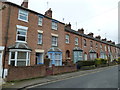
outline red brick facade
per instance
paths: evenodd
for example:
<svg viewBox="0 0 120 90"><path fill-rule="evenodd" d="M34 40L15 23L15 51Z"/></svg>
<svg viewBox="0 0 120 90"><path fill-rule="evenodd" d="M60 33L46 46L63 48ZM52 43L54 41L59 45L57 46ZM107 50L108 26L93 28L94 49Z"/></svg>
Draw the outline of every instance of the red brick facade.
<svg viewBox="0 0 120 90"><path fill-rule="evenodd" d="M2 26L0 26L1 29L0 30L2 30L2 42L0 39L0 46L4 46L6 47L4 51L3 58L3 63L6 63L2 65L6 68L8 67L10 53L9 47L14 45L18 42L16 42L17 30L17 25L24 26L28 28L27 31L26 42L25 44L31 49L30 54L30 64L31 66L36 64L36 52L41 52L44 54L43 59L44 57L52 46L52 39L51 41L52 36L57 36L58 40L57 47L58 48L61 50L62 54L62 62L63 62L67 59L75 60L74 59L75 57L73 53L77 46L77 49L80 49L75 51L82 51L82 57L81 57L84 61L85 56L83 55L86 54L87 56L87 60L89 60L90 59L89 52L91 49L95 51L96 53L96 58L99 58L100 56L100 50L102 49L106 54L107 58L109 57L108 54L108 47L110 47L110 51L112 56L111 60L117 58L117 54L116 47L118 50L118 47L114 45L116 44L108 43L107 41L103 42L102 41L101 39L99 40L93 37L93 34L86 35L85 36L83 28L82 30L75 31L71 29L71 25L70 24L66 26L65 25L65 24L52 18L52 10L50 9L44 13L46 14L44 15L43 15L37 12L27 9L27 3L25 3L25 7L23 2L22 6L19 6L10 2L3 2L2 5L5 6L0 12L2 12L2 21L0 17L0 19L2 22ZM28 22L22 21L18 19L18 14L20 9L28 12ZM38 33L41 32L43 36L42 39L42 43L40 46L38 43ZM58 22L57 23L57 30L53 30L51 27L52 25L52 21ZM38 21L39 15L42 16L42 26L40 26L38 25ZM66 41L66 35L69 35L69 43L65 43ZM78 38L78 45L75 45L75 38ZM90 44L91 40L93 44L91 48L90 45ZM86 40L86 46L84 46L84 40ZM96 47L96 43L98 44L97 49ZM100 49L100 45L102 44L102 46ZM106 49L105 51L105 47L106 45Z"/></svg>

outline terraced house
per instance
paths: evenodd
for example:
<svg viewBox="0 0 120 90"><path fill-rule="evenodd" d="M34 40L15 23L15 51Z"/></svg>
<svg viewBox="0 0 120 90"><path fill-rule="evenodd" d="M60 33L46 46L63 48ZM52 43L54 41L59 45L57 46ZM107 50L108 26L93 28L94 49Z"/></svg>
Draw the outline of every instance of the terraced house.
<svg viewBox="0 0 120 90"><path fill-rule="evenodd" d="M116 47L115 42L110 41L112 40L108 41L107 41L106 37L105 39L101 39L101 36L96 36L95 38L93 33L86 34L88 35L84 34L84 30L83 28L81 29L75 30L71 29L71 25L69 22L69 24L65 26L66 43L65 47L66 51L66 59L71 60L73 60L75 64L77 61L84 60L94 60L95 58L99 58L108 59L112 62L113 60L118 58L119 56L119 46L117 46Z"/></svg>
<svg viewBox="0 0 120 90"><path fill-rule="evenodd" d="M72 61L75 63L80 60L92 60L96 58L107 58L111 59L111 61L116 58L118 58L118 51L120 48L110 41L109 42L104 39L101 40L101 37L99 36L95 38L93 37L93 33L88 34L88 35L84 34L84 29L80 29L77 31L71 29L71 24L69 24L65 25L65 24L57 20L52 18L52 10L50 9L46 11L44 15L29 9L28 8L28 2L24 1L20 6L10 2L0 2L1 6L0 13L1 17L0 18L0 37L1 35L0 42L0 64L2 64L1 71L3 68L3 76L6 76L7 74L8 67L9 65L14 66L28 66L40 64L44 64L44 59L45 55L48 55L50 59L50 66L54 65L57 66L62 66L65 61L68 60Z"/></svg>

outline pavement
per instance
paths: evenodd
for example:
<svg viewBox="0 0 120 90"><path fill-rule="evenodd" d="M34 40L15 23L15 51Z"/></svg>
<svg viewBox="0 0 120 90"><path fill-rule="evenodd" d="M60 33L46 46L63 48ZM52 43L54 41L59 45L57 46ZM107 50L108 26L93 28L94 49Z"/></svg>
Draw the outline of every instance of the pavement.
<svg viewBox="0 0 120 90"><path fill-rule="evenodd" d="M2 88L4 89L5 88L15 88L18 89L16 88L23 89L33 86L42 84L42 85L46 83L49 83L63 80L76 77L78 76L82 76L92 73L94 73L102 71L106 69L108 69L112 67L115 67L113 66L109 66L110 67L95 68L97 69L87 70L80 70L75 72L60 74L58 75L48 76L40 78L25 80L16 82L12 82L3 84Z"/></svg>

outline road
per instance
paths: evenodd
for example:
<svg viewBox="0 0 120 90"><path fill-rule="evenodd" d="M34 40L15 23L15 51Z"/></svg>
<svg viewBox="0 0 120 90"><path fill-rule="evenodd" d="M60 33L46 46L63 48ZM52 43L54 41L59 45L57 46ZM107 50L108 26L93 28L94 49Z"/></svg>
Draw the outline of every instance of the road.
<svg viewBox="0 0 120 90"><path fill-rule="evenodd" d="M32 88L118 88L118 66L113 66L115 67L111 67L105 70L98 72L100 71L93 73L88 74L86 75L77 77L64 80L58 81L55 82L42 85L40 85Z"/></svg>

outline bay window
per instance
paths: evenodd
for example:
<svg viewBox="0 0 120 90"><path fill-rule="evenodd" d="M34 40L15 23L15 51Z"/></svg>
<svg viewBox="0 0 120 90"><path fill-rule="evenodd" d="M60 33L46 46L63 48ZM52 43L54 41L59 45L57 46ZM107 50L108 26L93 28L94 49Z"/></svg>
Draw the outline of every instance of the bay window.
<svg viewBox="0 0 120 90"><path fill-rule="evenodd" d="M30 64L30 51L28 50L29 51L25 50L11 50L9 53L9 65L14 66L29 66Z"/></svg>

